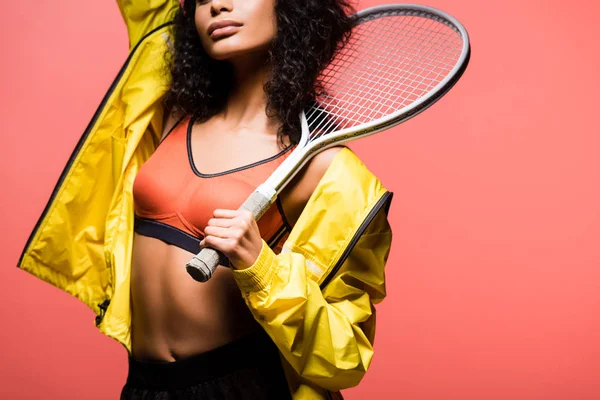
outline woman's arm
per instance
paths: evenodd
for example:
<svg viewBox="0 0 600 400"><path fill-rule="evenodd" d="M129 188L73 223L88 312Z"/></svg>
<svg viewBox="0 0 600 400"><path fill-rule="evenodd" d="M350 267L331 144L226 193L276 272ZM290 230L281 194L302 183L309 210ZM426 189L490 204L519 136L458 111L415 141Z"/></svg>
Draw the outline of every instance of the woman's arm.
<svg viewBox="0 0 600 400"><path fill-rule="evenodd" d="M384 270L391 244L391 229L387 220L386 210L382 208L375 217L330 282L323 289L310 272L314 261L306 258L306 252L299 248L286 249L280 254L276 255L263 240L258 248L258 254L248 258L254 262L243 263L232 272L248 306L255 318L274 341L282 354L298 374L320 386L330 390L339 390L357 385L365 374L372 359L375 328L375 310L372 304L379 303L385 296L385 283ZM287 218L291 224L295 223L310 196L340 148L331 148L317 155L288 187L282 200ZM335 215L344 215L336 210L330 210Z"/></svg>
<svg viewBox="0 0 600 400"><path fill-rule="evenodd" d="M280 254L276 254L262 239L251 213L234 210L215 210L215 218L209 220L201 247L206 245L222 252L231 261L234 277L251 312L278 347L281 353L299 375L329 390L339 390L357 385L369 367L373 354L375 316L373 304L380 302L385 296L384 268L391 245L391 229L387 219L387 209L381 201L392 197L382 197L384 190L359 160L346 151L343 158L337 158L335 169L328 168L339 149L328 149L313 158L300 178L288 192L287 205L301 204L309 198L310 208L303 211L290 235L302 236L300 242L288 240ZM323 289L324 274L334 274ZM319 188L316 198L312 196L316 184Z"/></svg>
<svg viewBox="0 0 600 400"><path fill-rule="evenodd" d="M179 0L116 0L127 27L129 39L130 49L134 47L147 33L172 20L176 11L180 6Z"/></svg>
<svg viewBox="0 0 600 400"><path fill-rule="evenodd" d="M388 256L391 243L391 233L384 211L382 210L372 225L378 232L367 232L361 237L340 269L324 289L314 280L309 277L309 261L300 253L292 251L276 255L264 242L259 257L250 268L233 271L234 276L253 315L276 344L285 358L299 375L329 390L339 390L357 385L365 374L372 359L375 328L375 311L373 304L379 303L385 296L384 266Z"/></svg>

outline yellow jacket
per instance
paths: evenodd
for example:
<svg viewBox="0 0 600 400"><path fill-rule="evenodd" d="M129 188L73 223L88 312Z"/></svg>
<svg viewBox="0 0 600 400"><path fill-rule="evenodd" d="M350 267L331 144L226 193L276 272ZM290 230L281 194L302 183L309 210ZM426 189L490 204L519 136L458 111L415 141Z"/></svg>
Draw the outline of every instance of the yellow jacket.
<svg viewBox="0 0 600 400"><path fill-rule="evenodd" d="M372 361L375 329L375 305L385 297L384 267L390 250L392 234L387 218L392 195L347 147L337 154L309 200L294 228L284 238L281 252L277 255L265 242L256 263L247 270L234 271L234 276L251 312L279 348L290 390L295 400L341 398L339 390L358 385ZM23 251L17 266L84 301L97 315L96 324L101 332L117 340L131 352L130 274L133 233L133 209L132 184L138 170L155 150L162 132L163 109L160 101L167 88L164 78L164 52L172 39L171 20L179 4L178 0L117 0L129 32L130 54L78 143Z"/></svg>

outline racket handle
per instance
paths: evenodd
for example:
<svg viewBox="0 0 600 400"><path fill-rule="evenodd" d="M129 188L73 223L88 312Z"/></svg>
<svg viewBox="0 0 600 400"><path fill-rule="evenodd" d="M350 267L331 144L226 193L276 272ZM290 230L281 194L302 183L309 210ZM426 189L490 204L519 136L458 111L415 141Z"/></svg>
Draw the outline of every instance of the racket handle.
<svg viewBox="0 0 600 400"><path fill-rule="evenodd" d="M186 264L186 269L189 275L198 282L205 282L211 278L214 272L219 265L220 257L219 253L215 249L205 247Z"/></svg>
<svg viewBox="0 0 600 400"><path fill-rule="evenodd" d="M189 275L198 282L205 282L209 280L218 266L222 255L217 251L208 247L203 247L201 251L190 260L186 265L186 269ZM257 222L267 210L272 203L276 196L276 191L262 184L242 205L238 210L249 210L252 214Z"/></svg>

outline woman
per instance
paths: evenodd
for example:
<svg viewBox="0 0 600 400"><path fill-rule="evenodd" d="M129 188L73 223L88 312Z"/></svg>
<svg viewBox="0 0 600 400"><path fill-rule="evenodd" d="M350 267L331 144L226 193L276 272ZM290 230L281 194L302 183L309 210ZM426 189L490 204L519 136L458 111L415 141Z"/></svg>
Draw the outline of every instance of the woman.
<svg viewBox="0 0 600 400"><path fill-rule="evenodd" d="M121 398L204 398L317 399L339 396L340 389L357 385L367 369L373 353L374 305L385 296L384 268L392 239L387 217L391 196L348 148L332 148L316 156L286 189L258 224L248 213L236 211L240 204L291 152L299 137L298 112L310 101L315 78L352 25L344 1L229 0L186 1L180 9L176 1L119 2L128 27L132 50L127 62L78 145L21 257L19 266L79 297L97 312L96 322L101 331L122 343L129 351L129 374ZM223 252L227 266L218 268L210 282L198 283L188 276L184 264L204 245ZM165 64L160 55L174 53ZM57 242L72 244L66 251ZM170 68L170 79L165 79L165 67Z"/></svg>

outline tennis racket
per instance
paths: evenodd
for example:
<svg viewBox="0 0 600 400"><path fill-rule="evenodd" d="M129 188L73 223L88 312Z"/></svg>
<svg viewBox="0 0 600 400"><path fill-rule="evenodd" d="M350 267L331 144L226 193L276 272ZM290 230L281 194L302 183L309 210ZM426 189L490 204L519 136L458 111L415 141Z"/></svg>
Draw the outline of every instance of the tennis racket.
<svg viewBox="0 0 600 400"><path fill-rule="evenodd" d="M316 99L300 115L302 130L301 140L297 147L272 174L239 208L251 211L257 220L266 212L282 190L310 159L324 149L373 134L392 127L422 112L442 97L459 80L467 66L470 55L470 46L467 31L455 18L436 9L420 5L390 4L365 9L355 14L356 24L352 29L349 41L337 51L332 60L317 79L320 84ZM215 250L205 247L186 264L187 271L197 281L204 282L210 279L219 264L221 254Z"/></svg>

